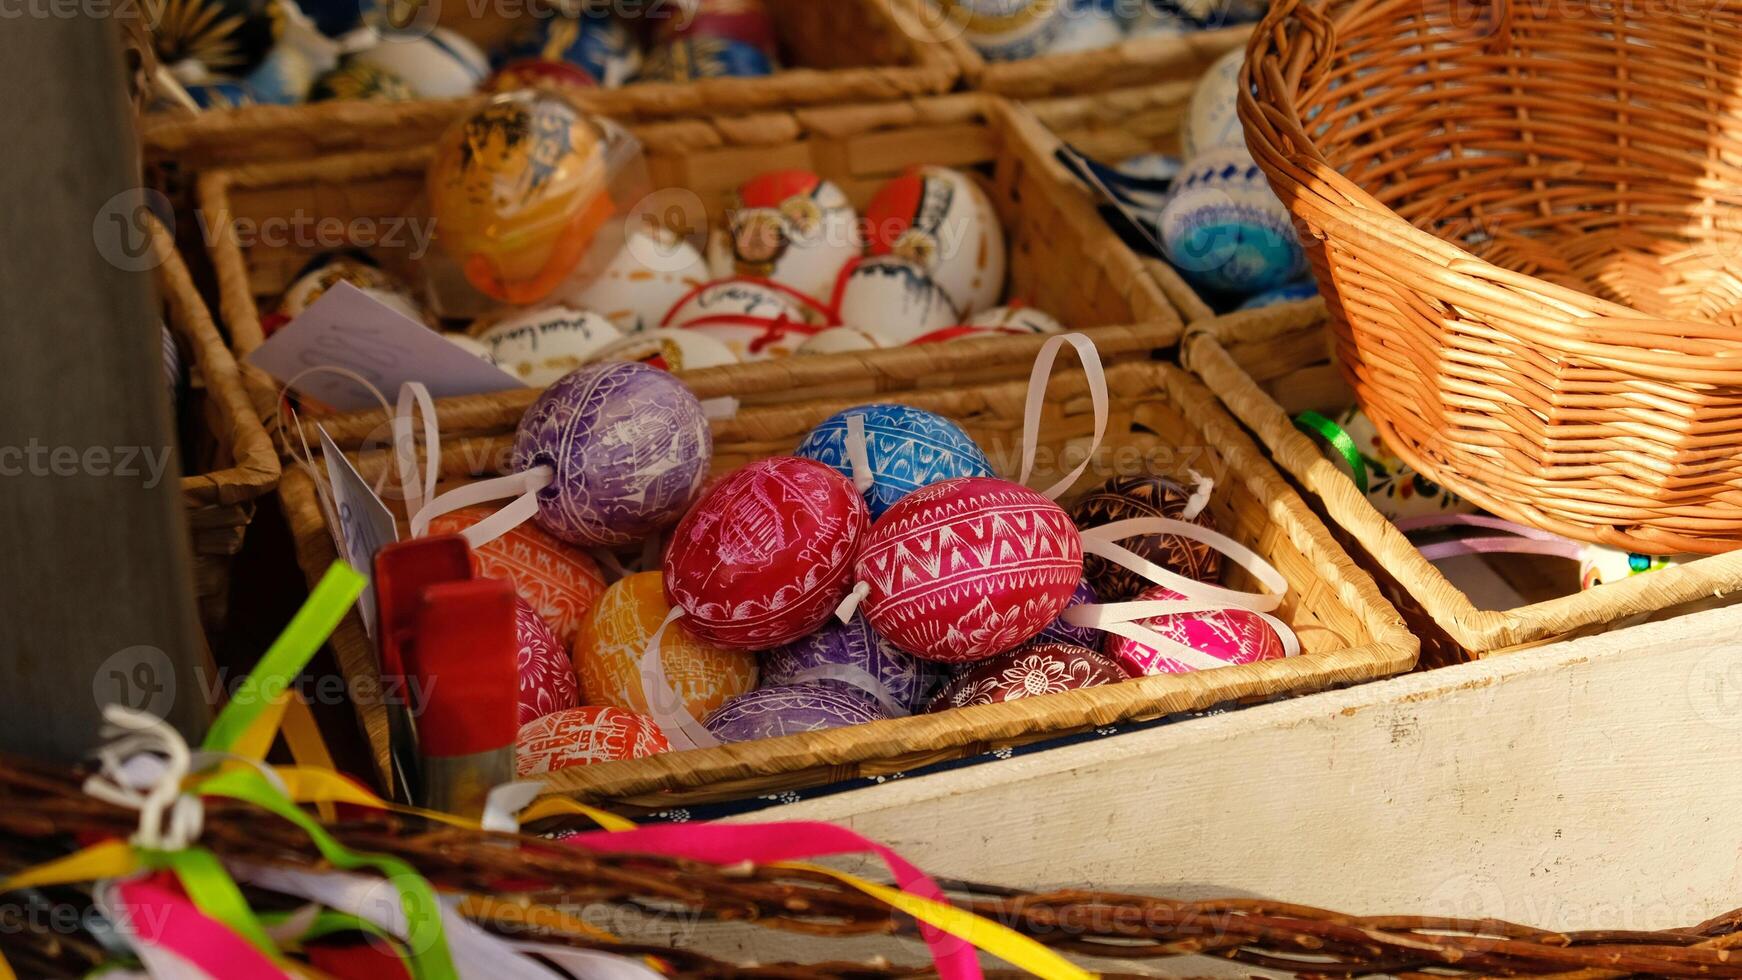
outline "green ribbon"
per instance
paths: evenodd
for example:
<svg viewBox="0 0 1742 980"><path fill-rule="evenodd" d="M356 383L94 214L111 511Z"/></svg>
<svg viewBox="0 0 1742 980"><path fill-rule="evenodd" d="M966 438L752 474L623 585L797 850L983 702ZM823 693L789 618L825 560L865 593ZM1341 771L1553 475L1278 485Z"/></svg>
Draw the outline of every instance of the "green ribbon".
<svg viewBox="0 0 1742 980"><path fill-rule="evenodd" d="M1357 487L1364 495L1368 493L1367 470L1364 458L1353 438L1335 422L1314 411L1308 410L1297 415L1294 420L1296 427L1306 432L1320 436L1339 452L1348 466Z"/></svg>
<svg viewBox="0 0 1742 980"><path fill-rule="evenodd" d="M392 944L403 952L400 941L371 921L356 916L326 908L319 908L304 930L293 939L297 945L338 934L349 933L363 933ZM262 914L259 919L266 925L277 926L289 921L300 913L292 911L277 911Z"/></svg>
<svg viewBox="0 0 1742 980"><path fill-rule="evenodd" d="M275 684L281 692L300 673L336 628L367 584L367 580L344 562L339 561L330 566L305 603L245 679L208 731L202 747L212 751L227 752L273 703L276 692L267 687Z"/></svg>
<svg viewBox="0 0 1742 980"><path fill-rule="evenodd" d="M167 868L175 874L194 906L210 918L228 927L277 963L285 962L282 954L248 904L240 889L214 854L205 848L191 847L178 851L140 850L142 863L151 868Z"/></svg>

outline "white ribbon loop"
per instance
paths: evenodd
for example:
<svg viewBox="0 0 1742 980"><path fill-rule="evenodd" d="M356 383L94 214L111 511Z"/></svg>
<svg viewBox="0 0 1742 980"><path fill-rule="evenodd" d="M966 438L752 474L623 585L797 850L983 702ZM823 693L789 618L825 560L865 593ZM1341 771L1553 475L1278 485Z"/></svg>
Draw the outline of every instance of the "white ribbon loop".
<svg viewBox="0 0 1742 980"><path fill-rule="evenodd" d="M683 616L682 608L672 608L652 636L639 664L639 672L642 679L644 699L648 707L648 714L659 727L674 750L715 747L722 744L687 709L681 697L672 687L665 672L661 651L662 639L667 630Z"/></svg>
<svg viewBox="0 0 1742 980"><path fill-rule="evenodd" d="M1094 437L1082 462L1069 474L1042 493L1053 500L1068 491L1089 467L1104 438L1109 418L1108 394L1103 366L1093 341L1079 332L1051 336L1041 348L1031 372L1024 417L1022 462L1017 482L1026 484L1032 475L1038 447L1039 429L1051 372L1060 347L1067 342L1077 351L1088 384L1095 418Z"/></svg>
<svg viewBox="0 0 1742 980"><path fill-rule="evenodd" d="M434 498L410 518L411 537L422 537L427 534L430 522L436 517L470 506L510 497L515 499L493 514L460 532L473 548L482 547L533 517L538 511L538 493L553 482L555 474L551 466L538 466L525 471L458 487Z"/></svg>
<svg viewBox="0 0 1742 980"><path fill-rule="evenodd" d="M1193 482L1192 492L1181 515L1182 520L1193 521L1206 509L1211 499L1214 486L1213 480L1200 474L1192 469L1189 474Z"/></svg>
<svg viewBox="0 0 1742 980"><path fill-rule="evenodd" d="M869 584L864 582L858 582L853 587L851 591L837 607L836 616L843 624L851 622L853 616L868 595L870 588Z"/></svg>
<svg viewBox="0 0 1742 980"><path fill-rule="evenodd" d="M1104 558L1191 599L1222 603L1223 608L1236 607L1267 613L1277 608L1288 589L1287 581L1273 566L1252 550L1221 533L1196 524L1169 518L1133 518L1089 529L1081 534L1084 552ZM1151 534L1171 534L1205 544L1246 569L1268 590L1268 594L1249 593L1184 577L1151 562L1115 543L1126 538Z"/></svg>
<svg viewBox="0 0 1742 980"><path fill-rule="evenodd" d="M440 441L435 407L427 389L421 382L406 382L401 387L391 425L395 461L408 515L414 515L421 511L426 500L434 497L440 458ZM418 448L412 425L418 415L422 420L423 440L427 456L421 480L417 476Z"/></svg>
<svg viewBox="0 0 1742 980"><path fill-rule="evenodd" d="M150 850L176 851L184 849L199 836L203 828L203 806L197 797L184 794L181 785L192 769L192 756L186 743L175 729L158 717L117 704L105 704L102 709L104 736L113 740L97 751L102 771L87 778L82 786L84 793L112 804L140 811L140 823L131 843Z"/></svg>
<svg viewBox="0 0 1742 980"><path fill-rule="evenodd" d="M891 717L908 717L911 713L907 707L896 700L887 685L859 666L848 664L822 664L802 671L792 677L789 683L803 684L826 680L839 682L850 686L870 696L877 701Z"/></svg>
<svg viewBox="0 0 1742 980"><path fill-rule="evenodd" d="M858 412L846 417L845 447L851 468L854 485L861 494L868 492L875 483L875 476L869 458L864 416Z"/></svg>

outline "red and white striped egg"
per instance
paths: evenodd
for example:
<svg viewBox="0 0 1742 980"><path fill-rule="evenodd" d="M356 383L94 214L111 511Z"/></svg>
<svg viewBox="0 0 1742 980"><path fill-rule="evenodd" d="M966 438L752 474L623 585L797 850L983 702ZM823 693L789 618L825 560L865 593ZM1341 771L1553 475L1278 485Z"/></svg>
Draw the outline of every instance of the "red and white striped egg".
<svg viewBox="0 0 1742 980"><path fill-rule="evenodd" d="M796 457L774 457L746 465L722 478L689 512L675 530L663 564L665 589L670 604L684 609L683 625L694 634L723 646L761 651L813 633L837 607L849 590L854 558L869 524L868 507L854 484L828 465Z"/></svg>
<svg viewBox="0 0 1742 980"><path fill-rule="evenodd" d="M855 567L855 578L868 588L860 609L874 629L896 646L922 658L951 663L979 660L1019 646L1045 629L1063 611L1082 579L1083 556L1080 535L1066 512L1046 496L1019 484L990 477L967 477L943 481L914 491L891 506L871 529Z"/></svg>

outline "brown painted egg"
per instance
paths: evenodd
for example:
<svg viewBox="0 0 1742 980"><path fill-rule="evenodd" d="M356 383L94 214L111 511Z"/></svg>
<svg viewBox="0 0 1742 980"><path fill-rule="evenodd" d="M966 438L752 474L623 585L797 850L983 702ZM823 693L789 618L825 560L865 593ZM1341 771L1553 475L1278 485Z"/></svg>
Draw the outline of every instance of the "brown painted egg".
<svg viewBox="0 0 1742 980"><path fill-rule="evenodd" d="M1127 678L1125 671L1111 659L1092 649L1063 643L1042 643L1024 647L963 667L929 703L926 711L933 712L954 708L1008 702L1028 697L1120 682Z"/></svg>
<svg viewBox="0 0 1742 980"><path fill-rule="evenodd" d="M1117 477L1081 498L1070 512L1079 529L1085 530L1129 519L1162 517L1183 520L1193 491L1170 478L1154 476ZM1220 575L1223 555L1203 543L1173 534L1151 534L1124 539L1118 543L1134 553L1177 574L1199 581L1216 582ZM1084 564L1085 576L1103 603L1129 600L1154 584L1132 571L1098 556L1088 555ZM1194 523L1214 530L1214 520L1207 508L1190 519Z"/></svg>

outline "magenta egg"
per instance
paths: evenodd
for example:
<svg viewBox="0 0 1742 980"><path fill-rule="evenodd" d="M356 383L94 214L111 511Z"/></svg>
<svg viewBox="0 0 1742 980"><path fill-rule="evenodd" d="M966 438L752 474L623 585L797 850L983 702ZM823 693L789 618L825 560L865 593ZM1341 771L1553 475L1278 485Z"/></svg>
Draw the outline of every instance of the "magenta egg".
<svg viewBox="0 0 1742 980"><path fill-rule="evenodd" d="M519 690L519 724L524 725L541 717L579 705L579 687L567 651L551 629L528 602L516 596L515 603L515 627L518 650L517 659Z"/></svg>
<svg viewBox="0 0 1742 980"><path fill-rule="evenodd" d="M1142 620L1141 624L1169 639L1232 665L1282 658L1286 653L1281 637L1261 616L1249 610L1233 608L1213 611L1167 614ZM1192 672L1198 668L1181 662L1168 653L1125 637L1109 634L1104 651L1133 676ZM1158 585L1138 596L1138 601L1183 599L1182 594Z"/></svg>
<svg viewBox="0 0 1742 980"><path fill-rule="evenodd" d="M1080 536L1068 514L1049 498L1022 485L994 478L970 477L943 481L917 490L893 504L869 531L854 574L867 589L860 609L875 630L898 647L923 658L951 663L982 659L1017 646L1037 635L1063 611L1082 579L1083 555Z"/></svg>
<svg viewBox="0 0 1742 980"><path fill-rule="evenodd" d="M693 634L723 646L760 651L804 637L818 629L849 592L853 559L870 523L866 503L851 481L823 463L796 457L776 457L751 463L721 478L683 519L674 532L662 566L668 602L684 610L684 626Z"/></svg>

